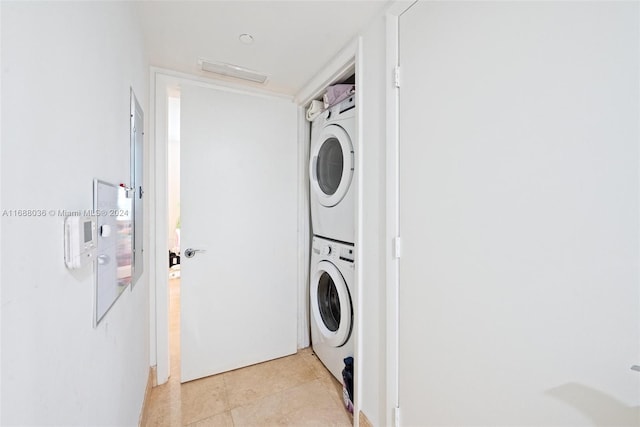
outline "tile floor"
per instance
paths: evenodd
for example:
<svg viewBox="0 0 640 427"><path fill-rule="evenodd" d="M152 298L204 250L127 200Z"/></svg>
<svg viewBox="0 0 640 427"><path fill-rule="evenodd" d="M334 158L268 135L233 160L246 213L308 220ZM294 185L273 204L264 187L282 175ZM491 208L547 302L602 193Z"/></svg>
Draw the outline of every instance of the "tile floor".
<svg viewBox="0 0 640 427"><path fill-rule="evenodd" d="M309 348L301 350L297 354L186 383L180 384L179 347L179 302L180 298L179 279L171 279L170 284L171 313L170 332L171 377L168 382L152 389L143 419L144 426L187 426L192 427L223 426L352 426L352 417L344 408L342 401L342 386L326 369Z"/></svg>

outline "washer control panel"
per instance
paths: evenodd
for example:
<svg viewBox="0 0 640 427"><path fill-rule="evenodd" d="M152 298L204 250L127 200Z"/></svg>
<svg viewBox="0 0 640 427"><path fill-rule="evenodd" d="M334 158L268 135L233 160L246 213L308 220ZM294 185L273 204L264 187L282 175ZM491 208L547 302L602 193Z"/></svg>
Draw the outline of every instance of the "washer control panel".
<svg viewBox="0 0 640 427"><path fill-rule="evenodd" d="M331 241L314 237L312 249L314 253L322 256L328 259L345 261L353 263L354 261L354 247L351 245L339 242Z"/></svg>
<svg viewBox="0 0 640 427"><path fill-rule="evenodd" d="M352 247L348 247L344 246L340 248L340 254L339 258L342 260L347 261L354 262L354 248Z"/></svg>

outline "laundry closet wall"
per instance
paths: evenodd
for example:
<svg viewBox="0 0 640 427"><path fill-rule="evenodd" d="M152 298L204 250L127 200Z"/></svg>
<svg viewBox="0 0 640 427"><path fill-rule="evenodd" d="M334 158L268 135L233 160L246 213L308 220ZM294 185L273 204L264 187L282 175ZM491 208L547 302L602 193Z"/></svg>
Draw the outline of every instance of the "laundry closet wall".
<svg viewBox="0 0 640 427"><path fill-rule="evenodd" d="M388 81L386 77L386 37L385 12L381 11L360 34L361 48L358 66L363 68L356 74L362 78L357 82L360 99L359 109L361 121L359 129L362 133L360 151L361 159L357 160L361 166L360 181L361 201L360 230L359 253L361 257L355 261L360 264L360 323L359 327L361 344L360 365L357 369L360 409L373 425L387 425L389 406L386 402L386 312L385 223L386 219L385 190L386 111L385 94Z"/></svg>
<svg viewBox="0 0 640 427"><path fill-rule="evenodd" d="M63 259L63 219L56 211L92 209L92 179L97 178L114 183L129 182L130 149L129 126L130 86L147 112L147 69L142 40L132 2L8 2L2 1L1 7L2 68L1 209L45 209L46 217L2 217L1 324L1 425L137 425L149 371L149 305L147 272L140 278L133 290L127 289L97 328L93 328L93 280L91 267L75 271L66 270Z"/></svg>
<svg viewBox="0 0 640 427"><path fill-rule="evenodd" d="M380 11L332 61L312 82L318 84L342 66L355 52L357 115L358 137L354 142L358 189L358 202L356 225L357 229L355 246L358 289L358 304L355 309L357 334L356 367L356 405L373 425L387 425L391 407L388 403L386 384L386 265L385 229L386 215L385 195L386 187L385 171L386 153L386 91L388 79L385 73L386 63L386 9ZM311 84L299 96L306 96L318 88Z"/></svg>

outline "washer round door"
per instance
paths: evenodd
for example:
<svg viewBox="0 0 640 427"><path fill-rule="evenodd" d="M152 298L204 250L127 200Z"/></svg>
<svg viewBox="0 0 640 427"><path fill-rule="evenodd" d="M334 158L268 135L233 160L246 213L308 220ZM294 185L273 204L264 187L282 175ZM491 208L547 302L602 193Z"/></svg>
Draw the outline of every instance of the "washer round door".
<svg viewBox="0 0 640 427"><path fill-rule="evenodd" d="M312 151L310 157L310 165L309 169L311 186L322 206L330 207L334 206L340 202L346 194L352 181L354 165L354 156L353 147L350 137L342 127L335 125L329 125L324 128L317 138L318 144L312 144Z"/></svg>
<svg viewBox="0 0 640 427"><path fill-rule="evenodd" d="M320 332L328 344L334 347L339 347L345 344L351 333L353 319L351 298L346 284L342 275L334 264L328 261L320 261L312 276L310 289L311 311Z"/></svg>

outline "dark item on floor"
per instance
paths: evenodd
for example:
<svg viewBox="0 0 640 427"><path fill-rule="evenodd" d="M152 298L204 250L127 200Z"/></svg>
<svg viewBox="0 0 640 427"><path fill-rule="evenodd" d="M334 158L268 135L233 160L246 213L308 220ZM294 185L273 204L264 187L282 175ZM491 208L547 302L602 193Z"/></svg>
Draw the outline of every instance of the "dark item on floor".
<svg viewBox="0 0 640 427"><path fill-rule="evenodd" d="M169 267L172 267L180 264L180 254L178 253L176 253L170 250L169 253Z"/></svg>
<svg viewBox="0 0 640 427"><path fill-rule="evenodd" d="M345 367L342 372L343 380L343 399L345 406L349 412L353 414L353 371L354 373L353 364L353 357L348 357L344 359Z"/></svg>

